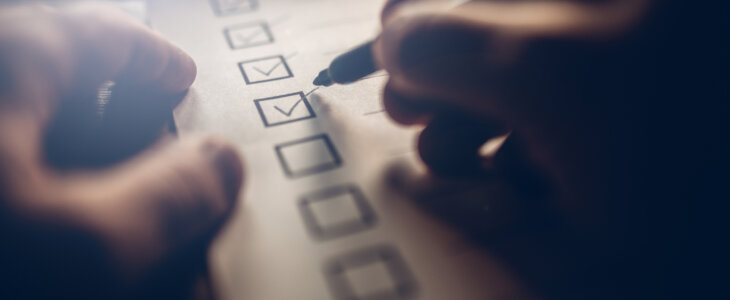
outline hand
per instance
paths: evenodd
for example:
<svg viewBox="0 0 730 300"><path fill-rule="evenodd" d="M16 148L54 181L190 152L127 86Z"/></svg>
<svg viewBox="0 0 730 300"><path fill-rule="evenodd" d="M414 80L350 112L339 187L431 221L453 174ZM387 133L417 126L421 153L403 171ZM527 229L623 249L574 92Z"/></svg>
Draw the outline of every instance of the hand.
<svg viewBox="0 0 730 300"><path fill-rule="evenodd" d="M232 209L242 182L242 168L240 158L232 146L220 140L206 137L164 138L158 140L161 125L195 78L197 68L189 56L154 32L116 9L95 5L77 5L60 8L37 6L3 7L0 13L0 192L3 250L1 254L6 280L4 285L19 297L60 293L102 299L139 284L164 262L205 244ZM99 87L108 80L114 81L112 99L101 118L95 102ZM132 135L150 137L145 143L155 143L136 155L118 150L130 148L124 135L135 130Z"/></svg>
<svg viewBox="0 0 730 300"><path fill-rule="evenodd" d="M713 75L726 73L717 65L727 66L722 27L703 26L699 19L720 20L715 14L696 16L675 3L645 0L589 1L473 1L451 8L442 1L391 1L383 11L383 32L373 47L377 62L391 74L384 92L384 106L391 117L399 123L426 125L419 139L419 154L434 173L444 175L480 175L488 170L511 185L512 192L483 196L498 206L520 211L534 234L527 238L538 243L506 252L534 254L540 258L515 263L521 271L548 263L551 267L542 270L543 287L563 295L576 291L577 284L593 294L582 298L637 296L672 286L662 279L647 283L644 278L666 278L655 273L672 263L667 257L685 255L687 237L668 236L687 231L686 201L703 186L702 179L718 171L710 160L701 161L679 157L722 157L728 146L717 137L727 136L726 107L717 99L726 84ZM486 140L509 132L509 137L496 155L488 159L479 155L479 148ZM572 274L560 291L556 269ZM703 146L678 141L677 136L691 136ZM721 10L700 6L706 12ZM494 221L486 216L482 223Z"/></svg>

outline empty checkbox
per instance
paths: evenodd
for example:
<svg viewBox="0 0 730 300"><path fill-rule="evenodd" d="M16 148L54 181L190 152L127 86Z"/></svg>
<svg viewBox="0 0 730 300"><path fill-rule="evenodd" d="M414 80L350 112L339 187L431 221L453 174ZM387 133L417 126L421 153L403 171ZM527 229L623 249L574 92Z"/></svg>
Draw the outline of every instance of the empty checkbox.
<svg viewBox="0 0 730 300"><path fill-rule="evenodd" d="M260 83L289 78L294 77L284 57L282 56L271 56L273 57L268 57L245 61L239 63L239 67L246 83L251 84Z"/></svg>
<svg viewBox="0 0 730 300"><path fill-rule="evenodd" d="M291 178L295 178L331 170L339 167L342 163L341 159L334 146L327 135L319 135L289 142L275 146L275 150L278 158L286 175Z"/></svg>
<svg viewBox="0 0 730 300"><path fill-rule="evenodd" d="M361 250L338 257L328 262L324 269L325 276L329 284L330 289L335 299L340 300L397 300L410 299L416 295L416 286L404 261L393 247L386 246L379 246Z"/></svg>
<svg viewBox="0 0 730 300"><path fill-rule="evenodd" d="M316 116L311 106L303 92L298 92L289 94L254 100L255 104L265 126L267 127L289 123L307 119L315 118Z"/></svg>
<svg viewBox="0 0 730 300"><path fill-rule="evenodd" d="M211 4L217 16L225 16L232 15L254 11L258 8L258 0L211 0Z"/></svg>
<svg viewBox="0 0 730 300"><path fill-rule="evenodd" d="M299 207L306 226L311 235L318 239L330 239L363 231L373 227L376 222L375 216L362 193L356 186L350 185L345 185L326 189L303 196L299 203Z"/></svg>

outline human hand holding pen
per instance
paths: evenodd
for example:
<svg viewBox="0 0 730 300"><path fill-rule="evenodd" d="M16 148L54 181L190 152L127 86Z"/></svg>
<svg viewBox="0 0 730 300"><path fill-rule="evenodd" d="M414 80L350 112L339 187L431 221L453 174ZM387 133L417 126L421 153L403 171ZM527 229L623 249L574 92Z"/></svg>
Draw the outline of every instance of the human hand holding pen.
<svg viewBox="0 0 730 300"><path fill-rule="evenodd" d="M561 188L589 184L589 189L599 188L586 171L596 171L592 157L575 156L575 152L608 151L604 146L619 142L600 137L602 144L598 149L580 148L580 144L590 143L596 131L618 120L591 116L597 107L613 113L615 101L583 103L585 97L596 95L574 93L586 72L609 69L594 58L612 46L620 44L647 7L648 1L630 2L617 0L601 6L594 6L562 2L528 3L502 3L475 1L454 7L447 1L393 1L387 3L383 13L383 33L372 42L367 42L339 56L315 78L313 84L320 86L352 83L383 67L390 75L383 97L387 112L398 122L408 125L420 123L427 125L420 138L419 153L424 161L435 174L451 176L479 175L489 168L519 177L540 181L540 176ZM506 155L510 159L484 159L479 150L486 141L513 130L499 154L520 152L522 162L510 161L518 158L514 153ZM577 203L562 203L567 210ZM539 168L533 173L526 168Z"/></svg>
<svg viewBox="0 0 730 300"><path fill-rule="evenodd" d="M616 101L599 102L604 87L620 83L617 79L598 77L611 75L610 62L596 59L607 52L607 48L620 44L645 11L649 1L609 1L602 6L559 1L538 3L474 1L450 8L437 1L389 1L383 13L383 32L373 46L376 61L388 71L390 77L384 93L384 106L393 119L404 124L426 124L418 149L428 164L437 169L454 164L449 160L460 157L447 152L469 151L466 156L476 156L478 147L489 138L512 131L504 151L519 151L522 162L498 160L493 163L517 163L522 172L527 167L540 173L561 195L560 209L575 212L573 221L589 229L595 218L582 219L592 209L581 199L594 198L573 187L581 186L593 193L610 187L601 179L611 167L597 165L611 161L611 146L619 142L617 137L600 132L606 129L621 130L614 125L621 117L604 113L620 111L623 103ZM463 121L476 140L460 145L459 127L451 127L454 119ZM445 112L452 116L448 122L438 117ZM505 172L516 172L512 166L503 166Z"/></svg>
<svg viewBox="0 0 730 300"><path fill-rule="evenodd" d="M117 151L131 142L116 134L131 130L131 136L151 136L158 139L162 121L154 118L169 118L172 109L195 79L196 66L187 54L123 12L104 6L86 4L57 8L34 6L3 7L0 11L0 143L0 233L4 245L0 250L3 284L0 294L10 298L67 297L82 299L138 298L142 295L124 295L148 278L168 259L195 252L197 262L172 266L165 275L178 276L204 262L206 242L228 214L236 199L242 180L241 161L235 149L228 143L208 137L162 138L131 158L103 163L90 157L104 157L107 151ZM103 117L99 118L95 100L100 84L113 79L116 85ZM140 124L153 120L153 128L141 128ZM184 293L184 287L175 285L173 293ZM83 151L59 158L60 153ZM64 166L58 167L50 161L59 162ZM152 116L156 110L165 114Z"/></svg>
<svg viewBox="0 0 730 300"><path fill-rule="evenodd" d="M705 28L676 1L671 3L647 0L587 1L473 1L451 8L443 1L390 0L383 12L383 31L372 47L376 63L390 74L383 99L388 114L398 123L426 125L419 139L419 151L425 163L437 174L458 175L488 169L510 182L516 196L499 200L499 195L483 195L491 201L502 201L523 210L538 209L537 214L549 215L553 225L532 229L547 231L529 239L556 243L549 247L530 245L533 253L547 252L548 247L560 255L545 254L539 261L574 260L575 279L595 280L582 286L603 286L603 297L611 298L610 288L620 299L623 293L658 291L661 279L631 291L634 281L657 277L653 272L670 263L662 258L685 250L686 245L675 245L679 239L664 238L665 232L685 232L683 192L692 194L693 174L702 162L676 160L683 155L705 156L699 148L676 142L675 135L680 132L708 137L703 142L713 146L723 128L712 122L722 119L714 89L707 82L724 85L708 75L712 65L725 65L719 45L697 33L716 32L719 28ZM487 139L509 132L509 137L494 158L478 157L478 149ZM683 44L676 43L673 32L683 32ZM704 54L698 55L694 45L706 45ZM703 104L684 105L687 98ZM666 201L655 205L653 199ZM678 115L685 121L675 122Z"/></svg>

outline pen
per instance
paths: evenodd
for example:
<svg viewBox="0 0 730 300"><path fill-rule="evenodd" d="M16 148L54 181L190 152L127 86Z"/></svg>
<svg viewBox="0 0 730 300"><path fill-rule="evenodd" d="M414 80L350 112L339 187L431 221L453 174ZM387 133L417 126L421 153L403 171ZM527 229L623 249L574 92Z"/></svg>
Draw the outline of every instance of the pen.
<svg viewBox="0 0 730 300"><path fill-rule="evenodd" d="M372 47L373 41L369 41L345 53L340 55L333 60L327 69L321 71L314 80L313 84L317 86L330 86L334 84L345 84L354 82L378 70L372 54Z"/></svg>

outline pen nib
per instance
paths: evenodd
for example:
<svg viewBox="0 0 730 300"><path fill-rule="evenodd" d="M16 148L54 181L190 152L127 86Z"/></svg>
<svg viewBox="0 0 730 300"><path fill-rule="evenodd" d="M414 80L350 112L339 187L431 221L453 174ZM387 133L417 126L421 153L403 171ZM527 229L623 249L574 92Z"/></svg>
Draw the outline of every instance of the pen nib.
<svg viewBox="0 0 730 300"><path fill-rule="evenodd" d="M328 70L322 70L318 75L315 79L314 78L313 84L317 86L323 86L328 87L326 86L331 86L333 83L328 73Z"/></svg>

